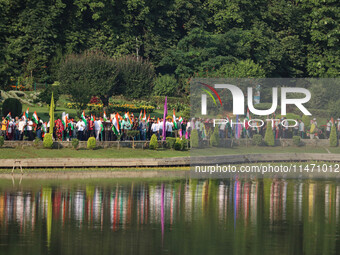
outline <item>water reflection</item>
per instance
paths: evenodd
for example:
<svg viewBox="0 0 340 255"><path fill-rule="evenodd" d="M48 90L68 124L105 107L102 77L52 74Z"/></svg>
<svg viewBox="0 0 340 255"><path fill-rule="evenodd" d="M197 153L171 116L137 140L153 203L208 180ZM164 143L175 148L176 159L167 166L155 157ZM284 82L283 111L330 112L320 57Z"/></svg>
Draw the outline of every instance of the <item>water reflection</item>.
<svg viewBox="0 0 340 255"><path fill-rule="evenodd" d="M36 254L58 251L63 254L98 254L109 253L113 250L123 253L157 254L162 253L204 254L202 253L217 254L227 251L232 254L271 254L275 251L281 254L335 254L340 242L339 235L340 184L332 181L286 180L264 179L266 180L181 180L165 182L129 182L121 183L113 181L104 185L94 184L74 185L76 184L44 185L40 188L30 187L0 189L0 253L8 254L24 252L27 247ZM109 243L115 243L114 247Z"/></svg>

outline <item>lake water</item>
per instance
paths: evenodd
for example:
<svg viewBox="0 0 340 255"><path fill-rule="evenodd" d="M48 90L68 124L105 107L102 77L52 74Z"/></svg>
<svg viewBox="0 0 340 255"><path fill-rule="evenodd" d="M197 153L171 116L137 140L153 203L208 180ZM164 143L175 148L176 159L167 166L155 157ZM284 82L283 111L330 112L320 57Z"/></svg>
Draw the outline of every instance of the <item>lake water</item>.
<svg viewBox="0 0 340 255"><path fill-rule="evenodd" d="M26 254L82 254L86 255L105 254L283 254L333 254L340 253L340 230L339 225L340 211L340 183L336 181L314 180L277 180L273 179L255 180L166 180L113 180L108 179L93 181L76 180L66 181L41 181L23 180L19 186L19 180L0 180L0 254L11 254L15 255Z"/></svg>

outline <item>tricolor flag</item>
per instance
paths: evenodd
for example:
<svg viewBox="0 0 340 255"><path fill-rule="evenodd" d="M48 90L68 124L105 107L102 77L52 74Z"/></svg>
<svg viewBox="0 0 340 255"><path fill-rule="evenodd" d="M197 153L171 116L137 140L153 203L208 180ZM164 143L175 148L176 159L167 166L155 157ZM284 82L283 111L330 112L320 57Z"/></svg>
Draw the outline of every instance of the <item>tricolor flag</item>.
<svg viewBox="0 0 340 255"><path fill-rule="evenodd" d="M132 123L131 119L129 113L129 112L128 112L124 114L124 120L126 117L129 121L131 125Z"/></svg>
<svg viewBox="0 0 340 255"><path fill-rule="evenodd" d="M144 108L144 111L143 120L147 121L146 120L146 113Z"/></svg>
<svg viewBox="0 0 340 255"><path fill-rule="evenodd" d="M183 122L183 118L180 116L178 120L179 123L181 124Z"/></svg>
<svg viewBox="0 0 340 255"><path fill-rule="evenodd" d="M91 113L91 121L94 121L94 117Z"/></svg>
<svg viewBox="0 0 340 255"><path fill-rule="evenodd" d="M105 111L104 112L103 117L103 121L106 122L107 121L107 117Z"/></svg>
<svg viewBox="0 0 340 255"><path fill-rule="evenodd" d="M35 110L32 116L33 121L37 124L38 124L38 117L36 112Z"/></svg>
<svg viewBox="0 0 340 255"><path fill-rule="evenodd" d="M175 109L173 109L173 116L172 121L173 119L174 128L177 129L177 126L175 113Z"/></svg>
<svg viewBox="0 0 340 255"><path fill-rule="evenodd" d="M120 126L118 116L119 118L119 114L117 113L114 118L113 121L113 125L112 129L115 134L118 135L120 131Z"/></svg>
<svg viewBox="0 0 340 255"><path fill-rule="evenodd" d="M141 109L139 117L139 121L143 120L142 119L142 111Z"/></svg>
<svg viewBox="0 0 340 255"><path fill-rule="evenodd" d="M47 122L46 122L44 123L43 123L42 127L42 131L45 133L47 133Z"/></svg>
<svg viewBox="0 0 340 255"><path fill-rule="evenodd" d="M247 120L250 120L251 119L249 111L249 108L247 108L247 115L246 116Z"/></svg>
<svg viewBox="0 0 340 255"><path fill-rule="evenodd" d="M29 108L28 107L26 111L22 116L22 118L26 121L28 117L29 112Z"/></svg>
<svg viewBox="0 0 340 255"><path fill-rule="evenodd" d="M64 114L66 113L64 111L62 114L62 123L65 129L66 129L68 121L68 114Z"/></svg>
<svg viewBox="0 0 340 255"><path fill-rule="evenodd" d="M149 115L146 122L149 123L150 121L150 113Z"/></svg>
<svg viewBox="0 0 340 255"><path fill-rule="evenodd" d="M9 112L6 117L6 118L8 121L11 117L11 112Z"/></svg>
<svg viewBox="0 0 340 255"><path fill-rule="evenodd" d="M87 125L87 121L85 116L85 112L83 110L81 117L82 119L85 124L86 125Z"/></svg>

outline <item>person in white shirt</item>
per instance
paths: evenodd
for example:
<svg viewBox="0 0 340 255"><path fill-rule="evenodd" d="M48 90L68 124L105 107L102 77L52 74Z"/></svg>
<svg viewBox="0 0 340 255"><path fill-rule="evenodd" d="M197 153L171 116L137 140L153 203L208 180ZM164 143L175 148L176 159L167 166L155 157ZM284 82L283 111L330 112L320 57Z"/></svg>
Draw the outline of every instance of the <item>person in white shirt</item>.
<svg viewBox="0 0 340 255"><path fill-rule="evenodd" d="M84 139L84 134L85 124L83 120L81 119L80 118L76 125L76 128L78 132L78 140L83 141Z"/></svg>
<svg viewBox="0 0 340 255"><path fill-rule="evenodd" d="M331 120L327 120L326 131L326 135L328 139L330 136L330 135L332 124Z"/></svg>
<svg viewBox="0 0 340 255"><path fill-rule="evenodd" d="M94 127L96 140L99 141L99 137L101 132L101 122L98 117L97 117L95 121L94 122Z"/></svg>
<svg viewBox="0 0 340 255"><path fill-rule="evenodd" d="M33 122L29 117L27 120L27 129L28 139L29 141L33 141Z"/></svg>
<svg viewBox="0 0 340 255"><path fill-rule="evenodd" d="M152 134L155 134L159 139L158 129L159 129L158 125L156 121L153 121L152 126L151 124L151 128Z"/></svg>
<svg viewBox="0 0 340 255"><path fill-rule="evenodd" d="M171 137L172 134L173 124L170 120L169 118L168 121L166 123L166 137Z"/></svg>
<svg viewBox="0 0 340 255"><path fill-rule="evenodd" d="M25 125L26 127L26 122L23 117L22 119L21 117L21 119L18 124L18 129L20 134L19 139L19 140L23 140Z"/></svg>

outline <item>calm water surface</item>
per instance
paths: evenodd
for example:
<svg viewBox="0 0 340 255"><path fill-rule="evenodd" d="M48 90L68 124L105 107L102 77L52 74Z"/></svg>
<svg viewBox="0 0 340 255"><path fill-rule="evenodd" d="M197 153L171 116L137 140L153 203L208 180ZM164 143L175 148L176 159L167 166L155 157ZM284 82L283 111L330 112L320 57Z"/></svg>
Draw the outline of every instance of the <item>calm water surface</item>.
<svg viewBox="0 0 340 255"><path fill-rule="evenodd" d="M153 180L104 180L92 181L76 180L60 182L23 180L21 184L5 180L0 180L0 254L85 254L93 255L100 254L288 254L340 254L340 230L339 225L340 183L336 181L300 180L234 180L227 180L173 180L169 181Z"/></svg>

